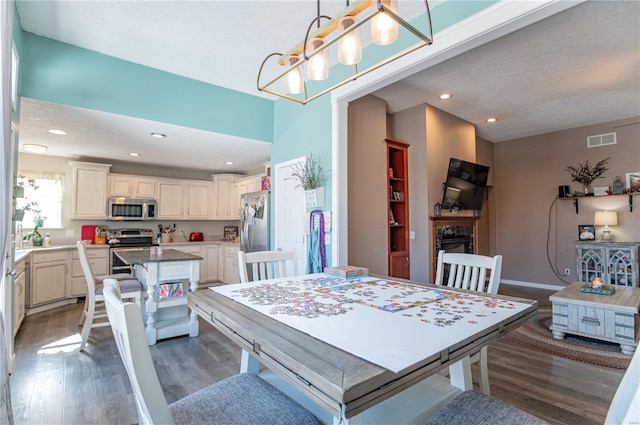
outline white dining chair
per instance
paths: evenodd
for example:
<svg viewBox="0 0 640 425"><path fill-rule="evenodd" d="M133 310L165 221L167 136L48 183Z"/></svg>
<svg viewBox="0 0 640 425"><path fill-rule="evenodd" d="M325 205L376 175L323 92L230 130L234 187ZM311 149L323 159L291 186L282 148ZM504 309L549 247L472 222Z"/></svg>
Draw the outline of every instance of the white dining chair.
<svg viewBox="0 0 640 425"><path fill-rule="evenodd" d="M463 253L447 253L442 249L438 254L435 284L450 287L491 294L497 294L500 282L502 259L501 254L492 257L480 255ZM490 395L490 390L488 374L488 351L486 345L477 353L471 356L471 363L479 362L479 385L482 393Z"/></svg>
<svg viewBox="0 0 640 425"><path fill-rule="evenodd" d="M238 260L240 279L241 284L252 281L271 279L298 275L298 263L295 251L262 251L247 253L240 251L238 253Z"/></svg>
<svg viewBox="0 0 640 425"><path fill-rule="evenodd" d="M137 304L122 301L117 280L107 279L104 283L104 294L106 309L118 350L130 380L136 402L140 424L224 424L245 425L262 424L283 425L294 424L305 425L318 424L317 419L309 412L258 376L251 374L238 374L211 385L195 393L189 395L169 405L166 401L157 375L146 339L141 309Z"/></svg>
<svg viewBox="0 0 640 425"><path fill-rule="evenodd" d="M80 351L84 351L91 329L108 325L105 309L95 304L104 302L103 293L103 281L106 279L114 279L120 282L120 287L122 290L122 294L125 299L133 299L140 306L143 294L143 284L132 275L124 273L94 276L89 263L86 251L86 247L82 241L78 241L76 245L77 246L80 263L87 283L87 293L79 324L82 328L81 335L82 341L80 347Z"/></svg>

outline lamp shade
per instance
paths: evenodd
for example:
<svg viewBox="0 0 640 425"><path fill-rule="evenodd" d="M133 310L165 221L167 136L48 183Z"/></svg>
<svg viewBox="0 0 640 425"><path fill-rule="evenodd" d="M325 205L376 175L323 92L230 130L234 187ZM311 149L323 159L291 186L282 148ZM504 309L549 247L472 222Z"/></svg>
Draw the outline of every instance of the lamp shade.
<svg viewBox="0 0 640 425"><path fill-rule="evenodd" d="M595 225L614 226L618 226L617 212L613 211L595 211L594 223Z"/></svg>
<svg viewBox="0 0 640 425"><path fill-rule="evenodd" d="M371 39L373 43L380 45L388 45L394 43L398 37L398 22L385 13L382 13L373 18L371 26ZM393 12L397 12L397 0L381 0L381 4ZM376 8L378 0L371 0Z"/></svg>

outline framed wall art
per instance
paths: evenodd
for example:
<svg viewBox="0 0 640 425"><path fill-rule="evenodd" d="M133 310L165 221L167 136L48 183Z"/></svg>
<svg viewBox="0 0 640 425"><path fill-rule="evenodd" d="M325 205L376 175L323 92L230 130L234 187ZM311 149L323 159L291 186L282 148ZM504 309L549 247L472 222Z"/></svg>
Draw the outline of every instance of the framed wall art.
<svg viewBox="0 0 640 425"><path fill-rule="evenodd" d="M579 225L578 228L579 239L580 241L584 241L595 240L595 226L591 224L589 225Z"/></svg>
<svg viewBox="0 0 640 425"><path fill-rule="evenodd" d="M632 193L636 193L640 192L640 171L636 172L628 173L626 173L626 186L630 191Z"/></svg>

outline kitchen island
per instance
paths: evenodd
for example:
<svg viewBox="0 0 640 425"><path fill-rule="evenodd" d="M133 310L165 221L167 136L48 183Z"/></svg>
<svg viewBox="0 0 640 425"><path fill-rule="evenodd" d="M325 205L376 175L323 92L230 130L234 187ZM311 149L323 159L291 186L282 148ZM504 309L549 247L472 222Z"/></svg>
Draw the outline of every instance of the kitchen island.
<svg viewBox="0 0 640 425"><path fill-rule="evenodd" d="M152 255L150 248L142 250L121 251L116 254L124 262L132 266L136 278L141 281L147 293L147 297L144 301L143 315L146 323L146 336L149 345L154 345L158 340L182 335L197 336L199 332L199 326L196 313L187 308L187 291L197 291L200 263L204 259L199 256L171 249L163 249L161 255Z"/></svg>

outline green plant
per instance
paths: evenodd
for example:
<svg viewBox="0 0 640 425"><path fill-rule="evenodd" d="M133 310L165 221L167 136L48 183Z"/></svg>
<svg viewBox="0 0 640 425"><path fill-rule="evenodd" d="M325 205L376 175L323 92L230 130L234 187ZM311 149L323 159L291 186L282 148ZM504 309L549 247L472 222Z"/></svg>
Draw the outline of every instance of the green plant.
<svg viewBox="0 0 640 425"><path fill-rule="evenodd" d="M39 226L37 225L35 225L32 231L26 234L23 238L24 241L27 241L32 238L42 238L42 236L39 231Z"/></svg>
<svg viewBox="0 0 640 425"><path fill-rule="evenodd" d="M298 180L299 183L296 187L302 186L304 190L309 190L316 189L321 186L324 181L329 170L323 171L322 168L312 154L310 154L304 163L298 163L292 166L293 171L290 178Z"/></svg>
<svg viewBox="0 0 640 425"><path fill-rule="evenodd" d="M15 198L13 201L14 211L12 215L12 220L21 222L23 220L24 216L27 211L32 211L35 215L36 220L44 221L46 217L42 215L42 211L38 207L39 205L37 201L29 201L25 199L26 203L24 203L20 206L17 205L17 201ZM19 179L17 183L17 187L24 188L25 184L30 187L34 189L38 189L37 181L33 178L28 178L22 175L19 175Z"/></svg>
<svg viewBox="0 0 640 425"><path fill-rule="evenodd" d="M574 167L569 165L566 169L572 177L572 181L578 182L584 185L588 185L597 178L602 178L602 175L609 169L605 166L610 158L606 158L593 165L591 165L588 159Z"/></svg>

